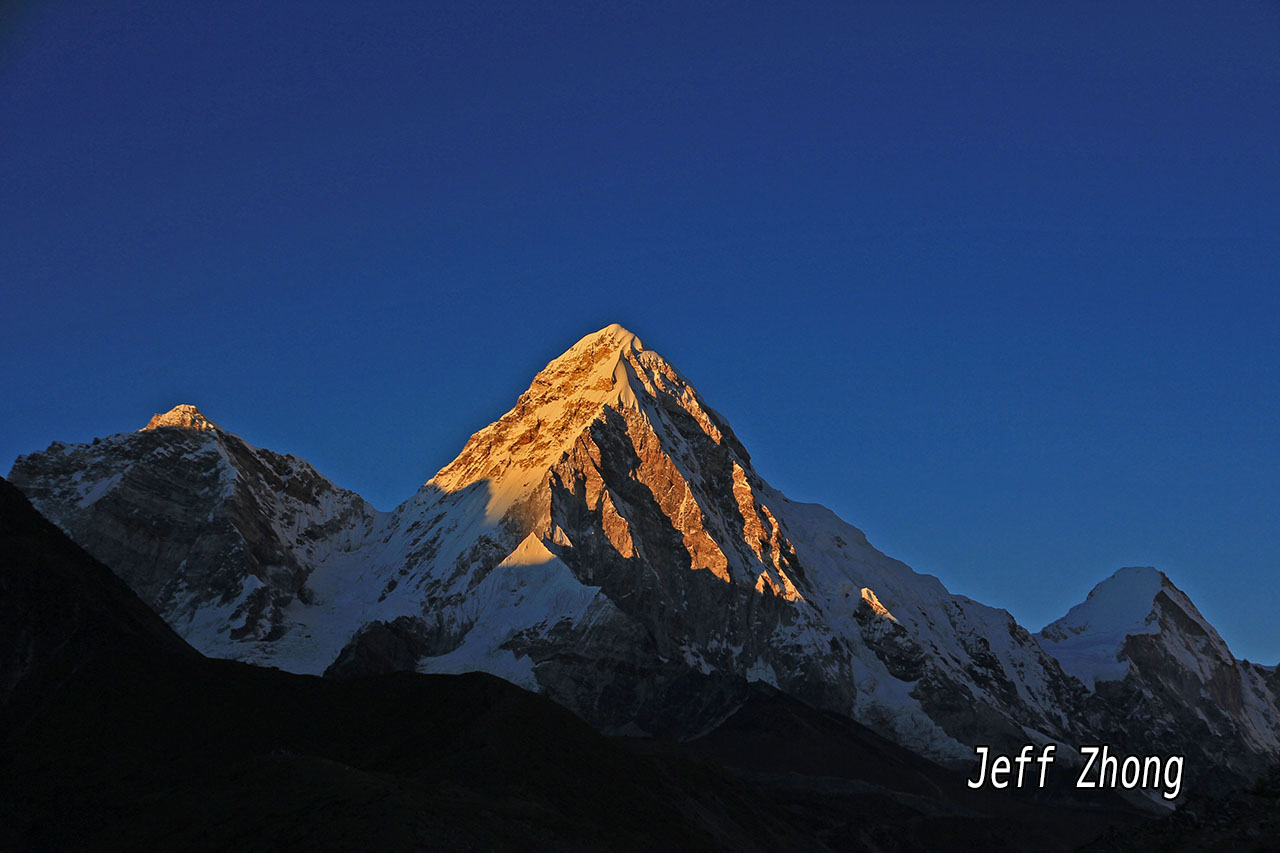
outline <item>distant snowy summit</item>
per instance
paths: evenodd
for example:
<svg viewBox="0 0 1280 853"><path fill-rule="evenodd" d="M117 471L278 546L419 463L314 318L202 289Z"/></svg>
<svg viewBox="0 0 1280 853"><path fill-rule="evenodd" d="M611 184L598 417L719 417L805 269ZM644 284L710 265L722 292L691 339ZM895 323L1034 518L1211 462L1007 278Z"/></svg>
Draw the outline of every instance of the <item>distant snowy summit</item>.
<svg viewBox="0 0 1280 853"><path fill-rule="evenodd" d="M871 547L863 533L820 506L794 502L765 483L725 418L709 406L682 373L616 323L584 337L541 370L507 413L469 438L461 453L391 513L377 512L357 495L333 485L302 460L253 446L186 404L153 418L146 429L79 446L60 445L20 458L9 476L47 516L118 573L184 637L203 652L305 672L353 675L399 669L438 672L484 670L548 695L605 731L696 736L739 708L752 682L762 682L813 705L849 715L927 755L962 762L978 742L999 747L1053 739L1068 745L1118 738L1134 749L1192 730L1208 717L1213 738L1258 757L1277 756L1274 672L1237 664L1187 599L1154 570L1123 570L1036 639L1007 613L949 593L937 578L919 574ZM1151 696L1143 728L1135 727L1128 690ZM1217 717L1197 699L1201 675Z"/></svg>
<svg viewBox="0 0 1280 853"><path fill-rule="evenodd" d="M1060 663L1063 669L1129 716L1130 727L1142 730L1166 754L1203 755L1207 765L1261 772L1280 754L1280 677L1275 669L1235 659L1224 640L1189 599L1163 572L1151 567L1127 567L1094 587L1086 600L1043 629L1036 638Z"/></svg>
<svg viewBox="0 0 1280 853"><path fill-rule="evenodd" d="M147 424L141 431L152 430L161 427L175 427L200 430L214 430L218 427L203 415L193 404L180 404L165 413L153 415Z"/></svg>
<svg viewBox="0 0 1280 853"><path fill-rule="evenodd" d="M1097 680L1121 680L1131 669L1129 662L1121 657L1126 639L1131 635L1159 633L1155 599L1162 590L1171 590L1185 600L1163 573L1152 567L1128 567L1120 570L1092 590L1085 601L1072 607L1065 616L1047 625L1036 637L1059 661L1065 670L1092 688Z"/></svg>

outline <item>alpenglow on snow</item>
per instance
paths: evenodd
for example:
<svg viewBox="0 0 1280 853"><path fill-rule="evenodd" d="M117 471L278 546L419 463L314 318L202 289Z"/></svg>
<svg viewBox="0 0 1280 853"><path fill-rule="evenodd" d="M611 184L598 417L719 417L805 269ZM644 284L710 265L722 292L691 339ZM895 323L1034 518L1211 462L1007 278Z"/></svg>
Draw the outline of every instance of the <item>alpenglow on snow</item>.
<svg viewBox="0 0 1280 853"><path fill-rule="evenodd" d="M1125 725L1123 713L1100 701L1101 685L1130 672L1120 661L1081 664L1081 647L1045 633L1038 641L1008 613L950 593L937 578L917 573L871 546L862 532L821 506L793 501L764 482L729 425L673 366L619 325L585 336L538 373L510 411L471 437L459 455L392 512L377 512L356 494L336 487L302 460L255 447L187 405L155 417L145 430L20 457L10 476L38 508L122 577L201 652L304 672L349 675L405 669L427 672L487 671L555 699L604 731L694 736L731 714L754 681L865 722L911 748L940 759L971 760L975 742L1003 748L1033 741L1088 742ZM1251 697L1272 709L1246 725L1258 754L1275 753L1274 677L1261 672L1247 677Z"/></svg>

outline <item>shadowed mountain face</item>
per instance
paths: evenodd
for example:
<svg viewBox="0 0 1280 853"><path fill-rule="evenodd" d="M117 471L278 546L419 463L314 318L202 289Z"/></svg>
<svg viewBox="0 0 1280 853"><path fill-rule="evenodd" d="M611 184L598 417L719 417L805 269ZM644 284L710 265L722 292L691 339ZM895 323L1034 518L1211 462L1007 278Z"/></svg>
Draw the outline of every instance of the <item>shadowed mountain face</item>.
<svg viewBox="0 0 1280 853"><path fill-rule="evenodd" d="M1241 732L1239 762L1223 750L1202 749L1187 774L1223 785L1263 767L1280 750L1273 670L1236 667L1226 650L1196 641L1172 657L1143 652L1142 636L1109 650L1111 664L1123 657L1150 677L1130 695L1108 687L1114 667L1092 679L1071 670L1074 646L1032 636L1007 613L949 593L942 583L876 551L860 531L819 506L794 502L765 483L724 417L712 409L679 371L616 324L582 339L538 373L510 411L471 437L460 454L395 511L380 514L297 459L254 447L186 405L154 418L146 429L79 446L56 445L16 461L11 477L38 507L91 553L108 563L188 642L205 654L344 678L407 670L429 673L487 672L552 698L604 732L693 738L717 727L764 685L818 708L861 721L899 744L938 760L971 764L975 743L1011 751L1028 742L1111 743L1127 749L1196 746L1202 713L1217 719L1192 692L1208 683L1210 702L1226 715L1209 734ZM1220 675L1184 680L1182 673L1212 668L1224 653Z"/></svg>
<svg viewBox="0 0 1280 853"><path fill-rule="evenodd" d="M335 681L200 657L180 640L112 574L37 514L15 489L0 479L0 638L17 653L0 661L0 748L0 849L545 849L924 850L981 846L988 849L1063 849L1115 823L1140 820L1131 812L974 795L961 777L908 752L851 721L809 708L769 687L758 686L726 723L695 744L607 739L559 706L488 675L430 676L407 673Z"/></svg>

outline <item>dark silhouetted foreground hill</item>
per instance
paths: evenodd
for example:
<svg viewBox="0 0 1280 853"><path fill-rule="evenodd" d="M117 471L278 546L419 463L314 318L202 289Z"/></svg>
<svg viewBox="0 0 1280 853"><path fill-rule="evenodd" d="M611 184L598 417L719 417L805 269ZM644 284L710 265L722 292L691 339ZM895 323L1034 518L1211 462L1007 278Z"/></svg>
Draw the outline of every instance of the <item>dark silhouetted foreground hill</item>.
<svg viewBox="0 0 1280 853"><path fill-rule="evenodd" d="M607 738L552 702L489 675L428 676L405 673L345 680L303 676L199 656L112 574L41 517L15 488L0 479L0 849L637 849L1022 849L1070 846L1134 815L969 794L960 776L914 755L851 721L763 688L712 734L690 744Z"/></svg>

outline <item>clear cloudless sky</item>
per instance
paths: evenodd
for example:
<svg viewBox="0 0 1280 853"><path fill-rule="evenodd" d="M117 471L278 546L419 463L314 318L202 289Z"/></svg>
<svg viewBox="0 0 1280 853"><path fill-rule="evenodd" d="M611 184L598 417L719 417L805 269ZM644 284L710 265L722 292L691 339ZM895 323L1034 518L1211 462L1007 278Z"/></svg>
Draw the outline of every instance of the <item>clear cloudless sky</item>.
<svg viewBox="0 0 1280 853"><path fill-rule="evenodd" d="M384 510L404 499L513 402L535 372L584 334L618 321L672 361L732 423L764 476L795 499L822 502L865 530L880 549L1039 630L1121 565L1158 565L1190 594L1239 655L1275 664L1280 651L1280 5L1273 0L617 3L50 2L4 4L0 29L0 470L21 453L141 427L153 413L187 401L257 445L299 455Z"/></svg>

